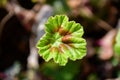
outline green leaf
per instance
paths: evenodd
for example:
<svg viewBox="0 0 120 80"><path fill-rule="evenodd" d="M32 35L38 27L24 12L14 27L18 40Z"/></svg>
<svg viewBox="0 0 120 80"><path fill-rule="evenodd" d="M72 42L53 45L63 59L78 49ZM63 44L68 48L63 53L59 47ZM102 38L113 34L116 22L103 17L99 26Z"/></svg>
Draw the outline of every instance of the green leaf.
<svg viewBox="0 0 120 80"><path fill-rule="evenodd" d="M63 15L57 15L54 17L50 17L45 25L45 33L43 37L41 38L40 39L37 44L37 48L39 49L38 54L39 52L40 56L42 56L45 61L48 61L52 59L55 61L53 62L60 64L62 66L66 65L66 64L68 61L68 59L74 60L74 61L78 59L82 59L86 54L86 43L85 39L82 38L83 32L84 34L83 27L78 23L73 22L75 21L69 21L67 16Z"/></svg>
<svg viewBox="0 0 120 80"><path fill-rule="evenodd" d="M117 56L118 54L120 57L120 28L119 30L116 37L115 42L116 42L114 48L114 50Z"/></svg>

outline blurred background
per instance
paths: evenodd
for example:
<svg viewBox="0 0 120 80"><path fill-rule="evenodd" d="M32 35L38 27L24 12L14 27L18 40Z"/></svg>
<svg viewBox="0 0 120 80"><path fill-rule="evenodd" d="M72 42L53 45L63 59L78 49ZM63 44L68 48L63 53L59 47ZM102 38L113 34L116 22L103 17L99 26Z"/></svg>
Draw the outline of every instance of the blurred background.
<svg viewBox="0 0 120 80"><path fill-rule="evenodd" d="M120 29L119 31L120 25L120 0L0 0L0 80L120 80ZM60 66L56 64L51 61L50 62L46 62L38 55L36 47L35 48L36 43L39 39L44 33L44 25L47 20L50 16L58 15L59 14L64 14L68 16L70 21L73 20L76 22L81 24L84 28L84 32L85 32L83 37L86 39L87 43L87 55L81 60L73 61L69 61L66 66Z"/></svg>

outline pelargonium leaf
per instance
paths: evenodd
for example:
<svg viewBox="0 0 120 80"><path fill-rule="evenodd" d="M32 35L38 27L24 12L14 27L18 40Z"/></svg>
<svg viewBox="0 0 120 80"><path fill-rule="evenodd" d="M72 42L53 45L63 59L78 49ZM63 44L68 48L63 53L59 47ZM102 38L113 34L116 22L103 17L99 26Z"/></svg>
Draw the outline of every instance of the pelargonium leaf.
<svg viewBox="0 0 120 80"><path fill-rule="evenodd" d="M45 61L49 61L49 60L53 59L55 63L57 63L63 66L68 62L68 59L76 61L74 60L78 59L82 59L86 54L86 43L85 39L82 38L83 32L84 34L83 27L78 23L73 22L75 21L69 21L67 16L63 15L58 15L54 17L50 17L45 25L45 33L42 38L41 37L37 44L37 48L40 50L38 52L40 56L42 56Z"/></svg>

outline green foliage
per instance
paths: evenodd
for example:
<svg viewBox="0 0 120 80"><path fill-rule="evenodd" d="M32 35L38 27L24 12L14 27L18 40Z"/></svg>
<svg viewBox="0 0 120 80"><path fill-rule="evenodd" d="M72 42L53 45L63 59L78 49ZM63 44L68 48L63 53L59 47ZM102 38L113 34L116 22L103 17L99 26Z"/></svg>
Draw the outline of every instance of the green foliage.
<svg viewBox="0 0 120 80"><path fill-rule="evenodd" d="M114 56L111 60L111 62L114 67L118 65L119 63L119 59L115 57Z"/></svg>
<svg viewBox="0 0 120 80"><path fill-rule="evenodd" d="M106 2L105 0L98 0L100 1L94 0L90 0L91 5L95 7L101 8Z"/></svg>
<svg viewBox="0 0 120 80"><path fill-rule="evenodd" d="M115 50L116 55L120 56L120 28L117 34L115 42L116 42L114 48L114 52Z"/></svg>
<svg viewBox="0 0 120 80"><path fill-rule="evenodd" d="M68 62L68 59L70 59L74 61L77 59L82 59L86 54L86 43L85 39L82 38L83 32L84 34L83 27L78 23L73 22L75 21L68 21L68 17L64 15L58 15L54 17L50 17L45 25L45 32L46 32L43 37L39 40L37 44L37 48L40 50L38 51L40 56L42 56L45 61L48 61L52 59L53 57L54 62L57 63L58 63L63 66Z"/></svg>
<svg viewBox="0 0 120 80"><path fill-rule="evenodd" d="M0 0L0 7L4 7L6 5L7 1L8 0Z"/></svg>
<svg viewBox="0 0 120 80"><path fill-rule="evenodd" d="M63 66L57 66L59 65L52 63L54 62L43 63L45 64L41 65L40 69L41 73L42 73L47 77L51 78L53 80L77 80L75 79L77 74L79 74L80 70L79 71L80 67L80 61L78 60L79 61L76 61L72 62L74 61L69 61L69 62L66 66L62 67Z"/></svg>
<svg viewBox="0 0 120 80"><path fill-rule="evenodd" d="M54 14L66 14L67 11L68 13L69 9L66 3L66 0L55 0L53 4Z"/></svg>
<svg viewBox="0 0 120 80"><path fill-rule="evenodd" d="M93 73L88 76L88 80L98 80L97 77L98 76L94 73Z"/></svg>
<svg viewBox="0 0 120 80"><path fill-rule="evenodd" d="M33 3L38 2L38 0L31 0Z"/></svg>

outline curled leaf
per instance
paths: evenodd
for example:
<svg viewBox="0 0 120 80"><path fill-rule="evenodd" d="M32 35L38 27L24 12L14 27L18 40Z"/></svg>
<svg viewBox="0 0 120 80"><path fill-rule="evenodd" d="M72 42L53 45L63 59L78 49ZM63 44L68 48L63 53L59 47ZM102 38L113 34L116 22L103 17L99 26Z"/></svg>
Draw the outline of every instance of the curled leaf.
<svg viewBox="0 0 120 80"><path fill-rule="evenodd" d="M45 61L49 61L49 60L53 59L55 63L59 63L61 65L65 65L68 61L68 59L74 60L78 59L82 59L86 54L86 43L85 39L82 38L83 32L84 34L83 27L78 23L73 22L75 21L69 21L67 16L63 15L58 15L54 17L50 17L45 25L45 33L43 37L39 40L37 44L37 47L39 50L40 57L41 55Z"/></svg>

